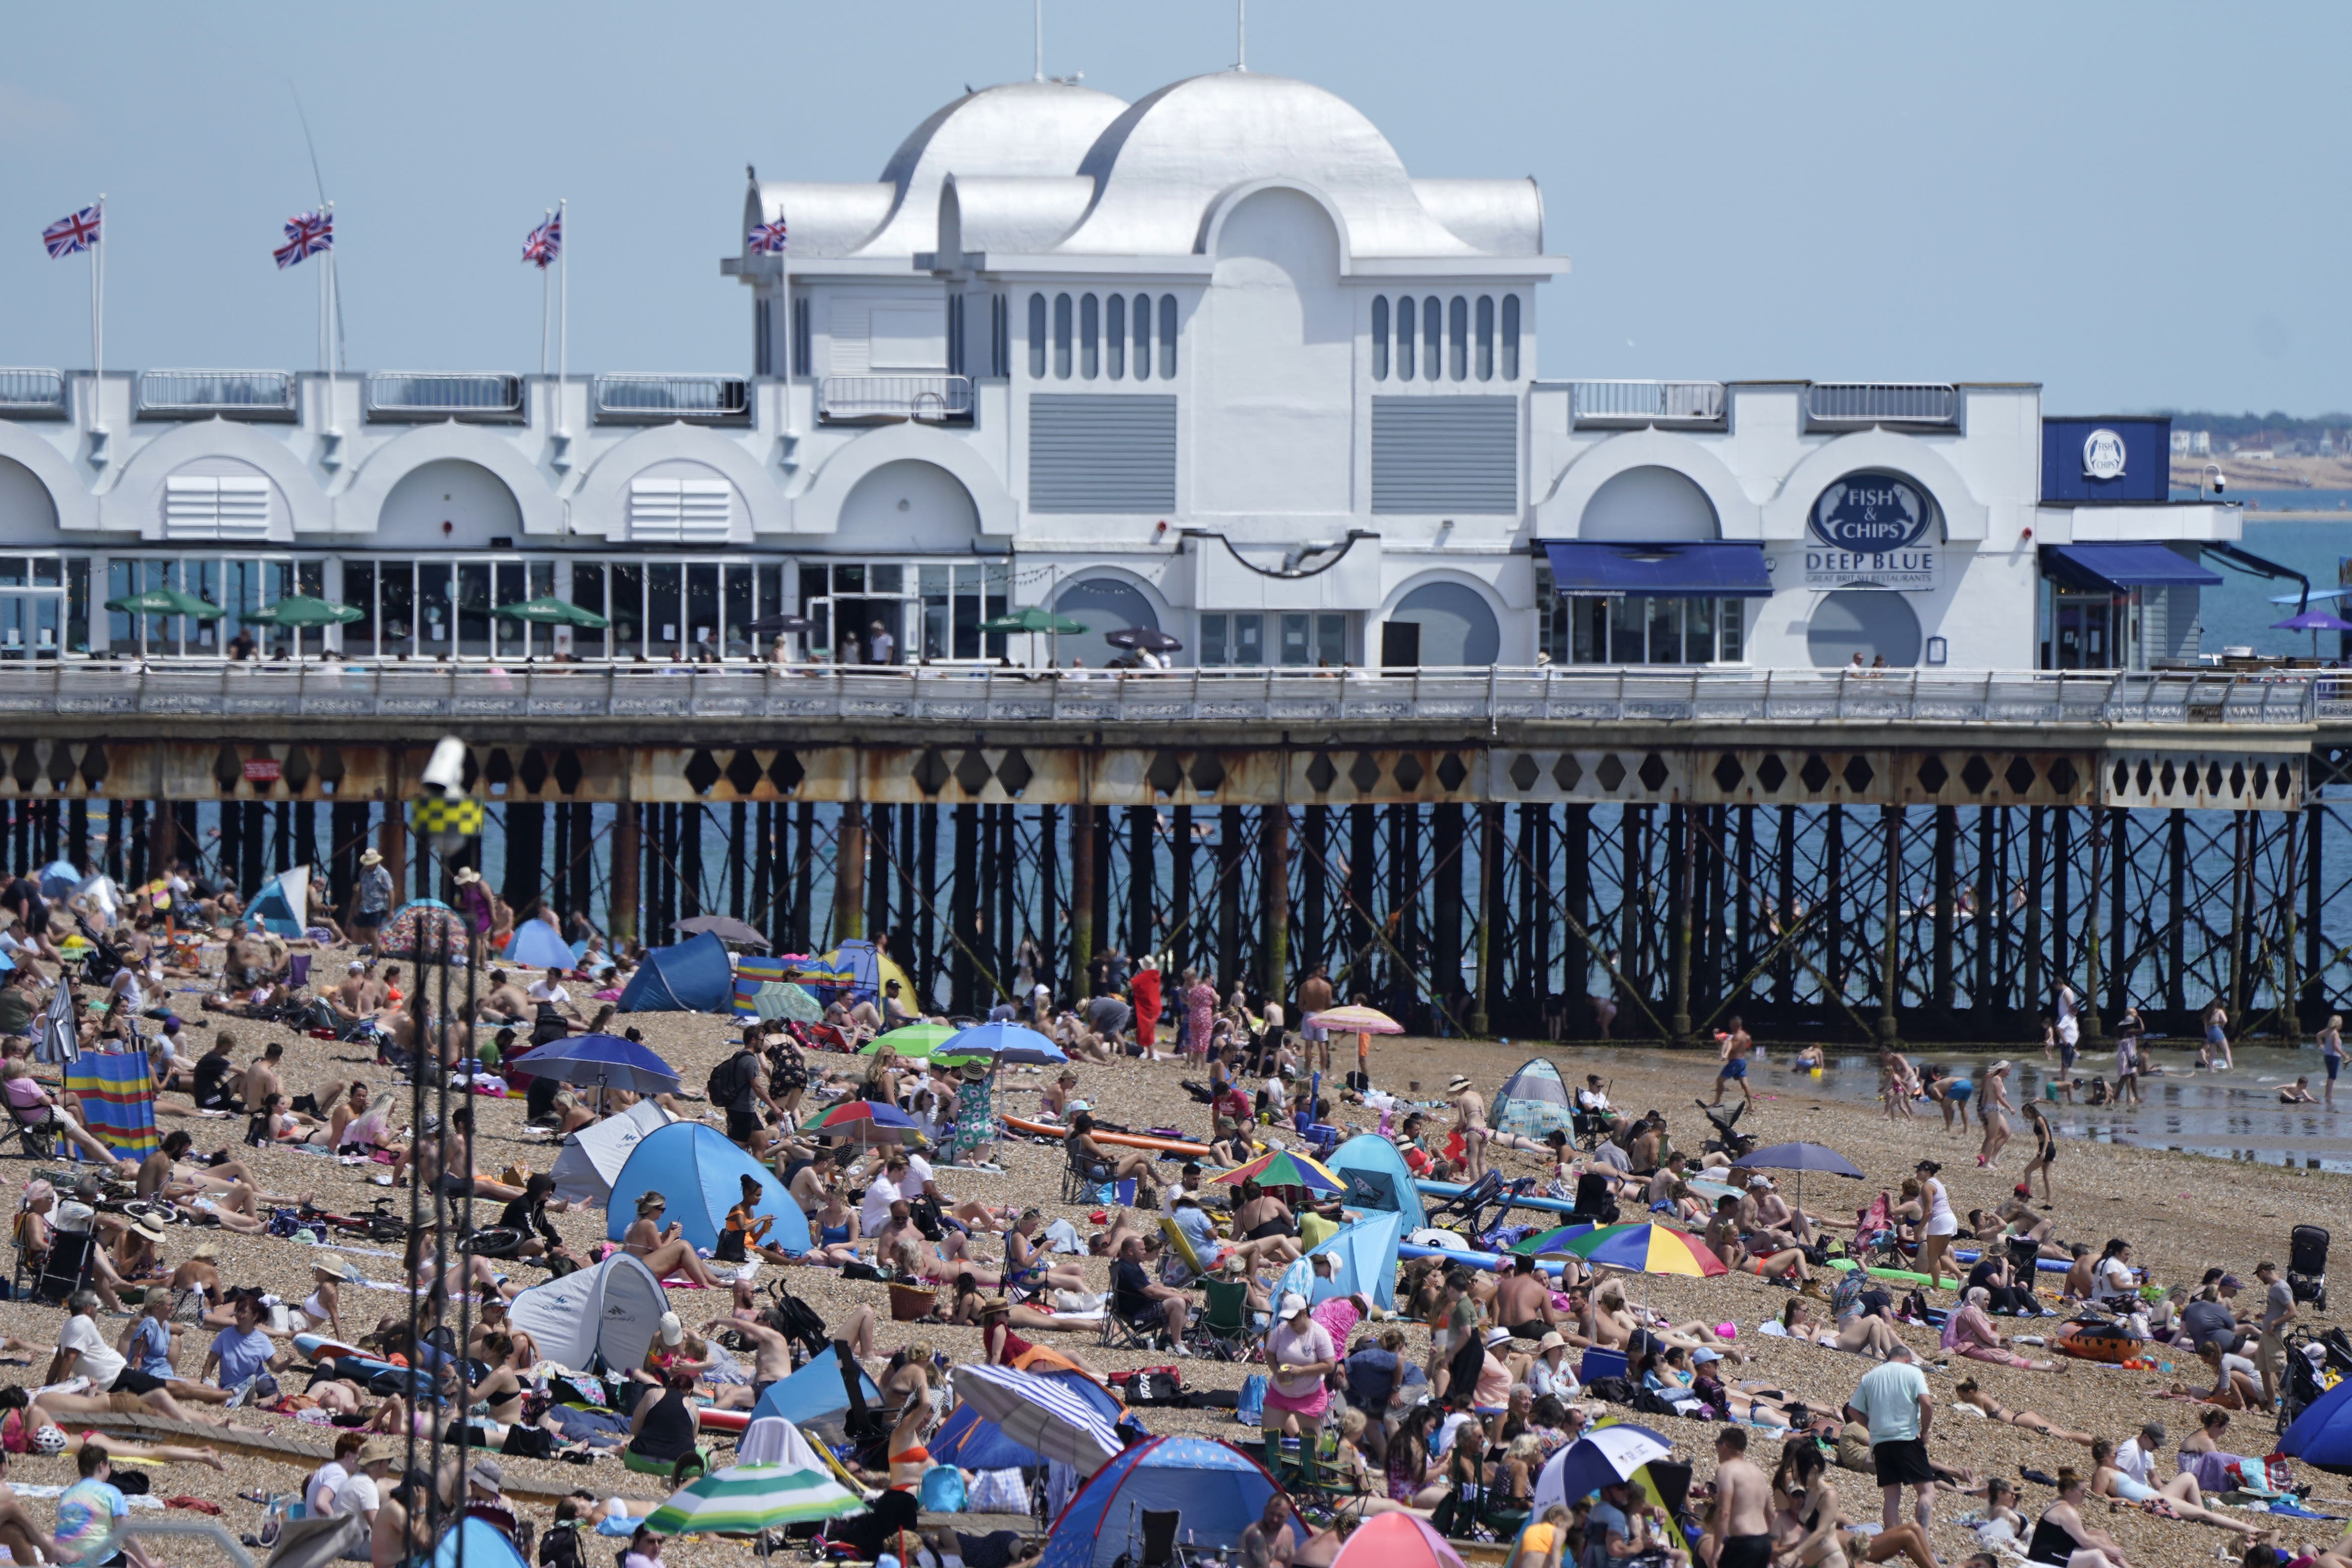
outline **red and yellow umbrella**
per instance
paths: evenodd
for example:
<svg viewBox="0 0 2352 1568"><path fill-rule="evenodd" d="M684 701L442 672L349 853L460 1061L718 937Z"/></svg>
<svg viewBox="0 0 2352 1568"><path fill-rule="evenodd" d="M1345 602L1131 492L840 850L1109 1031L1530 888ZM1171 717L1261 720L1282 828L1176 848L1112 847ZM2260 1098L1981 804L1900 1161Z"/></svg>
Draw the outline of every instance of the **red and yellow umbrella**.
<svg viewBox="0 0 2352 1568"><path fill-rule="evenodd" d="M1254 1180L1262 1186L1302 1188L1312 1191L1333 1193L1347 1191L1347 1183L1308 1155L1280 1150L1215 1177L1216 1182L1231 1184Z"/></svg>
<svg viewBox="0 0 2352 1568"><path fill-rule="evenodd" d="M1546 1250L1577 1256L1591 1263L1647 1274L1707 1277L1728 1273L1727 1267L1696 1238L1666 1226L1644 1222L1605 1226L1571 1238Z"/></svg>

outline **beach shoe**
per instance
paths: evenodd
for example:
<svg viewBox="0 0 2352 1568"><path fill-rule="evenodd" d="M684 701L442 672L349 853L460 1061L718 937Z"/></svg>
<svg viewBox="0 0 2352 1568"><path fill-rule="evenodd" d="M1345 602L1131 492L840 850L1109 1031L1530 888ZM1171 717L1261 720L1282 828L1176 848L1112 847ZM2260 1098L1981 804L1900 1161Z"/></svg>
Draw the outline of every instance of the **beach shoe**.
<svg viewBox="0 0 2352 1568"><path fill-rule="evenodd" d="M2021 1479L2043 1486L2056 1488L2057 1482L2053 1478L2039 1470L2021 1465L2019 1472Z"/></svg>
<svg viewBox="0 0 2352 1568"><path fill-rule="evenodd" d="M257 1377L250 1377L236 1385L225 1404L224 1409L236 1409L244 1405L251 1394L258 1381Z"/></svg>

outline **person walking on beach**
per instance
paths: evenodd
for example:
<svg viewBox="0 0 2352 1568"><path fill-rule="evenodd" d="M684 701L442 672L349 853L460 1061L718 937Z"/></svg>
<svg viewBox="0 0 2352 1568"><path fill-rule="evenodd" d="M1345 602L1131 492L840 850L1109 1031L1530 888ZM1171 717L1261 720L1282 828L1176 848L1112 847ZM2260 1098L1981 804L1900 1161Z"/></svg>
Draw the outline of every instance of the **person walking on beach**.
<svg viewBox="0 0 2352 1568"><path fill-rule="evenodd" d="M1983 1139L1978 1159L1979 1168L1990 1168L2011 1135L2007 1113L2012 1108L2008 1097L2007 1076L2012 1064L2004 1059L1997 1063L1987 1072L1982 1089L1977 1097L1979 1120L1983 1130Z"/></svg>
<svg viewBox="0 0 2352 1568"><path fill-rule="evenodd" d="M1450 1081L1447 1093L1456 1110L1456 1130L1461 1136L1465 1160L1465 1184L1475 1184L1486 1172L1485 1152L1488 1135L1483 1096L1475 1089L1467 1077L1458 1075Z"/></svg>
<svg viewBox="0 0 2352 1568"><path fill-rule="evenodd" d="M1944 1185L1937 1178L1941 1167L1939 1163L1922 1159L1915 1169L1921 1186L1920 1202L1924 1216L1915 1267L1917 1272L1927 1276L1930 1289L1944 1289L1941 1282L1941 1264L1959 1225ZM1961 1277L1955 1271L1956 1289Z"/></svg>
<svg viewBox="0 0 2352 1568"><path fill-rule="evenodd" d="M2126 1030L2118 1033L2116 1047L2117 1079L2112 1100L2118 1107L2127 1100L2136 1104L2145 1102L2138 1080L2144 1065L2138 1034Z"/></svg>
<svg viewBox="0 0 2352 1568"><path fill-rule="evenodd" d="M2324 1107L2330 1111L2334 1110L2333 1100L2334 1090L2343 1061L2342 1018L2340 1015L2331 1015L2325 1027L2318 1033L2317 1043L2322 1052L2326 1074Z"/></svg>
<svg viewBox="0 0 2352 1568"><path fill-rule="evenodd" d="M1925 1445L1933 1419L1934 1402L1911 1347L1897 1342L1882 1363L1862 1376L1843 1412L1844 1419L1860 1424L1869 1431L1873 1467L1882 1493L1882 1524L1889 1531L1900 1525L1901 1492L1906 1485L1915 1490L1915 1520L1924 1533L1930 1527L1936 1480Z"/></svg>
<svg viewBox="0 0 2352 1568"><path fill-rule="evenodd" d="M2061 1057L2062 1072L2071 1074L2080 1042L2079 999L2070 984L2061 980L2057 989L2054 1006L2055 1016L2054 1026Z"/></svg>
<svg viewBox="0 0 2352 1568"><path fill-rule="evenodd" d="M2029 1100L2024 1109L2030 1129L2035 1140L2035 1150L2022 1173L2015 1190L2021 1198L2030 1201L2032 1178L2038 1170L2041 1173L2045 1209L2055 1205L2049 1173L2057 1153L2055 1131L2040 1102Z"/></svg>
<svg viewBox="0 0 2352 1568"><path fill-rule="evenodd" d="M2200 1054L2200 1066L2216 1071L2227 1070L2234 1067L2227 1035L2228 1011L2221 1000L2217 997L2203 1016L2204 1040Z"/></svg>
<svg viewBox="0 0 2352 1568"><path fill-rule="evenodd" d="M1916 1114L1911 1100L1914 1089L1910 1066L1904 1055L1892 1050L1884 1050L1881 1056L1882 1078L1882 1098L1886 1119L1908 1118Z"/></svg>
<svg viewBox="0 0 2352 1568"><path fill-rule="evenodd" d="M1729 1027L1721 1039L1721 1063L1716 1082L1713 1104L1720 1106L1727 1082L1738 1082L1746 1103L1752 1106L1752 1094L1747 1084L1748 1057L1754 1044L1738 1016L1735 1016L1728 1020Z"/></svg>

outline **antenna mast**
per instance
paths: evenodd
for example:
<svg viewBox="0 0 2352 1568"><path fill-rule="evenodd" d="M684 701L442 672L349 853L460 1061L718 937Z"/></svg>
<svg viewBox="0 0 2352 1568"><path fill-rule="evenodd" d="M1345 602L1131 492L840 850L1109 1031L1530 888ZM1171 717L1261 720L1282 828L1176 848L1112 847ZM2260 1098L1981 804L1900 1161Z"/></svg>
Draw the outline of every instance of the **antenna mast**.
<svg viewBox="0 0 2352 1568"><path fill-rule="evenodd" d="M1033 80L1040 82L1045 80L1044 65L1044 28L1043 11L1044 0L1033 0L1034 15L1034 59Z"/></svg>
<svg viewBox="0 0 2352 1568"><path fill-rule="evenodd" d="M1246 72L1246 9L1247 0L1236 0L1237 13L1236 24L1237 40L1237 54L1235 69L1240 72Z"/></svg>

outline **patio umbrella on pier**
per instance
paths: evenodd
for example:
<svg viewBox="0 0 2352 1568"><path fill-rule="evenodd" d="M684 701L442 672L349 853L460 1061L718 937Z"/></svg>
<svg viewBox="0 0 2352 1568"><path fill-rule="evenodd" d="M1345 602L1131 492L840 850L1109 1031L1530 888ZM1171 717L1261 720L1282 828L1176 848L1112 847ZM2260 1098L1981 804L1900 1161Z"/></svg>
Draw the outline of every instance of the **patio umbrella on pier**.
<svg viewBox="0 0 2352 1568"><path fill-rule="evenodd" d="M236 618L245 624L269 626L289 629L303 629L351 624L366 618L367 612L358 606L328 601L312 595L296 595L285 596L257 611L239 613Z"/></svg>
<svg viewBox="0 0 2352 1568"><path fill-rule="evenodd" d="M2352 632L2352 623L2325 610L2307 609L2281 622L2271 624L2271 629L2309 631L2312 636L2313 658L2317 658L2317 634L2322 631Z"/></svg>
<svg viewBox="0 0 2352 1568"><path fill-rule="evenodd" d="M982 622L979 629L984 634L1044 633L1056 635L1082 635L1090 629L1086 624L1056 614L1043 606L1033 605ZM1032 660L1034 664L1035 647L1033 635Z"/></svg>
<svg viewBox="0 0 2352 1568"><path fill-rule="evenodd" d="M226 613L219 606L173 586L163 585L107 600L104 607L138 617L142 658L146 656L147 621L150 616L182 616L199 621L219 620Z"/></svg>
<svg viewBox="0 0 2352 1568"><path fill-rule="evenodd" d="M1181 650L1184 646L1180 639L1155 628L1130 627L1107 633L1104 639L1108 645L1129 651L1148 651L1155 653L1164 653Z"/></svg>
<svg viewBox="0 0 2352 1568"><path fill-rule="evenodd" d="M537 625L575 626L583 629L600 630L609 627L609 618L552 595L542 595L524 601L495 607L492 613L501 616Z"/></svg>

